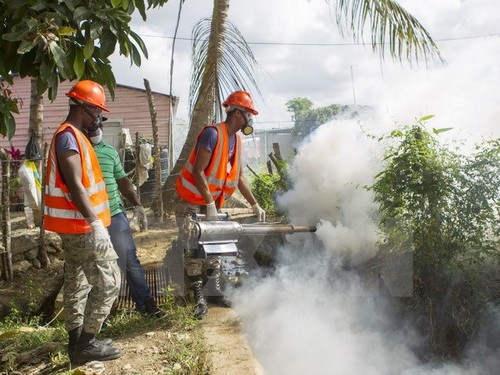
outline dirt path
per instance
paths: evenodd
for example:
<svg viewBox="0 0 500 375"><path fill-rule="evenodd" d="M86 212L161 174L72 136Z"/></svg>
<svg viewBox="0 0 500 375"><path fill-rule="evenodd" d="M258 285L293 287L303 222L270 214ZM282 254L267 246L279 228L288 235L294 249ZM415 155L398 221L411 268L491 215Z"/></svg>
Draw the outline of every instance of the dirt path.
<svg viewBox="0 0 500 375"><path fill-rule="evenodd" d="M265 373L255 358L242 332L240 320L235 311L228 308L214 307L210 307L208 316L203 323L203 336L208 349L209 359L211 367L211 375L230 375L234 374L257 375L262 375Z"/></svg>
<svg viewBox="0 0 500 375"><path fill-rule="evenodd" d="M264 375L264 371L256 360L242 333L239 319L234 310L228 308L210 307L208 316L202 323L202 335L207 352L208 361L211 375ZM113 375L152 375L175 372L176 364L168 363L164 360L172 342L176 340L186 340L189 333L181 335L172 334L160 321L157 327L149 331L121 337L115 340L115 346L121 350L123 356L117 360L106 362L92 362L80 368L86 374Z"/></svg>

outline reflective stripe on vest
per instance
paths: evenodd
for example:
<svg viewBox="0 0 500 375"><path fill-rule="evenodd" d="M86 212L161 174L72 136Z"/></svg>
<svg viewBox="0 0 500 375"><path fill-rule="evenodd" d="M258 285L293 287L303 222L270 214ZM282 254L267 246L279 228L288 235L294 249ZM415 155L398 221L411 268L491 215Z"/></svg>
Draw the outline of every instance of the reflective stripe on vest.
<svg viewBox="0 0 500 375"><path fill-rule="evenodd" d="M227 131L226 123L220 123L213 125L208 125L217 129L218 139L208 166L204 171L212 198L217 201L217 206L221 208L225 200L231 196L238 185L240 170L241 140L238 134L236 134L234 157L233 163L229 172L227 171L229 159L229 137ZM191 204L204 205L207 204L194 183L193 169L196 158L196 152L201 132L187 162L176 181L176 189L180 197Z"/></svg>
<svg viewBox="0 0 500 375"><path fill-rule="evenodd" d="M78 211L73 210L69 209L62 209L44 207L44 214L50 214L52 216L64 219L85 219L82 214ZM97 211L102 211L109 210L109 202L105 202L93 208Z"/></svg>
<svg viewBox="0 0 500 375"><path fill-rule="evenodd" d="M104 180L100 168L97 157L92 146L86 137L78 129L67 123L63 123L56 131L53 137L49 155L44 193L45 193L44 204L44 228L48 230L60 233L76 234L87 233L91 231L90 225L77 208L72 199L68 189L62 180L58 166L55 140L58 134L69 128L76 139L80 155L82 174L82 184L86 192L92 206L98 218L102 220L105 226L110 225L110 212L109 203Z"/></svg>

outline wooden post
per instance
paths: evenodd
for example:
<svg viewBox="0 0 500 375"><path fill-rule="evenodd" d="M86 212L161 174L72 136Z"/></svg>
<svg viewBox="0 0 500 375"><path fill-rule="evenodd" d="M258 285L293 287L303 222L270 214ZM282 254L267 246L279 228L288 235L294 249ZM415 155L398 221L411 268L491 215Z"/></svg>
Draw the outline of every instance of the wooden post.
<svg viewBox="0 0 500 375"><path fill-rule="evenodd" d="M283 160L281 155L280 150L279 143L273 143L273 151L275 156L278 161L282 161Z"/></svg>
<svg viewBox="0 0 500 375"><path fill-rule="evenodd" d="M2 275L5 280L11 280L13 277L12 263L11 240L10 206L9 188L10 172L10 164L11 160L10 155L5 152L1 147L0 149L0 155L2 167L2 182L1 180L2 188L1 200L2 206L1 208L2 212L2 242L4 249L1 257L2 263Z"/></svg>
<svg viewBox="0 0 500 375"><path fill-rule="evenodd" d="M154 98L152 94L149 82L147 79L144 79L144 83L148 99L151 118L152 123L153 143L154 149L155 171L155 197L156 211L155 209L156 216L160 223L162 224L164 215L163 209L162 190L162 183L161 179L162 175L161 164L161 151L159 141L158 131L157 116L157 112L155 108Z"/></svg>
<svg viewBox="0 0 500 375"><path fill-rule="evenodd" d="M250 165L246 165L247 167L250 171L255 177L258 177L258 174L254 171Z"/></svg>
<svg viewBox="0 0 500 375"><path fill-rule="evenodd" d="M44 208L44 196L43 192L44 190L43 185L45 181L46 169L47 162L48 156L48 144L46 143L44 144L41 174L42 190L40 207L41 209L41 222L39 234L38 253L38 258L42 266L42 268L47 269L49 264L50 264L50 260L47 255L45 238L44 221L44 214L43 216Z"/></svg>
<svg viewBox="0 0 500 375"><path fill-rule="evenodd" d="M125 164L125 159L126 151L125 147L126 141L126 134L124 133L122 133L120 139L119 153L120 161L123 167Z"/></svg>
<svg viewBox="0 0 500 375"><path fill-rule="evenodd" d="M273 170L271 161L269 159L267 162L266 160L267 170L268 168L268 172L271 176L273 174Z"/></svg>
<svg viewBox="0 0 500 375"><path fill-rule="evenodd" d="M271 153L268 155L270 159L275 166L277 170L279 175L282 177L284 177L284 172L282 167L277 159L273 154L274 153Z"/></svg>
<svg viewBox="0 0 500 375"><path fill-rule="evenodd" d="M135 147L135 164L136 184L136 192L140 203L141 200L140 191L139 173L140 155L140 154L139 133L140 132L136 132Z"/></svg>

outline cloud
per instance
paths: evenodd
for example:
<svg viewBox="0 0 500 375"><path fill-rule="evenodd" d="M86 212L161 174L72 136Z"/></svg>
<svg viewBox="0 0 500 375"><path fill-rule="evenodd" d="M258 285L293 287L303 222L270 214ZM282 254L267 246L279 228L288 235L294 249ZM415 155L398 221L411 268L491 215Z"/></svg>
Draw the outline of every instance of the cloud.
<svg viewBox="0 0 500 375"><path fill-rule="evenodd" d="M282 44L265 45L253 44L252 49L264 72L257 77L263 94L263 100L256 99L261 114L255 120L258 127L289 126L290 116L284 104L293 97L306 96L319 106L335 103L352 104L355 97L358 104L377 106L384 110L397 122L410 121L421 115L433 113L444 126L454 126L465 135L476 127L485 132L498 136L497 116L499 71L498 58L500 51L497 37L467 39L467 37L498 33L498 0L444 0L400 1L427 29L436 40L447 63L442 66L431 62L428 70L423 63L419 68L395 62L388 58L382 62L368 46L297 46L288 43L351 43L351 39L341 37L327 3L322 0L297 0L291 5L278 0L234 0L230 3L229 18L240 30L249 42L270 42ZM169 74L172 39L143 36L151 58L139 68L130 68L127 58L112 58L118 82L141 87L143 78L149 79L153 89L168 93L170 84ZM187 118L188 97L191 63L190 41L178 40L176 44L173 85L173 93L180 97L179 117ZM134 17L133 28L143 35L172 36L174 32L179 2L168 2L161 10L149 10L146 24L138 17ZM184 2L178 37L190 37L193 25L201 18L211 16L213 6L212 2Z"/></svg>

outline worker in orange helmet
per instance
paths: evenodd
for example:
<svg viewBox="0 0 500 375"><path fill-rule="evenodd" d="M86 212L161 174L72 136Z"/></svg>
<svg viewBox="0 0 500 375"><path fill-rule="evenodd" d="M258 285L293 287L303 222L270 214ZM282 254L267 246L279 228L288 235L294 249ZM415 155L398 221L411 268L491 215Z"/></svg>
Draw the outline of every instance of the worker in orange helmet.
<svg viewBox="0 0 500 375"><path fill-rule="evenodd" d="M63 299L65 315L65 325L68 332L68 353L71 363L78 365L90 361L102 361L115 359L121 356L121 352L113 346L111 339L98 340L94 337L100 330L118 294L121 280L120 272L117 262L118 257L113 247L107 229L111 221L109 204L104 179L93 146L88 138L89 132L101 122L102 112L108 110L105 105L105 93L101 84L88 80L83 80L76 83L66 95L70 98L69 112L65 120L54 133L50 149L45 182L44 211L44 229L58 233L61 238L65 258Z"/></svg>
<svg viewBox="0 0 500 375"><path fill-rule="evenodd" d="M241 167L241 149L242 143L238 132L248 135L253 132L253 116L258 114L250 94L244 91L237 91L230 94L223 104L227 115L224 122L205 126L199 135L195 146L191 153L187 162L176 181L176 190L178 194L178 198L175 210L177 223L179 227L179 243L185 242L188 234L183 230L186 219L196 213L206 214L208 220L217 220L218 211L237 188L249 204L259 221L265 221L265 213L256 200ZM184 266L190 282L190 286L194 293L196 305L194 315L200 319L207 315L208 309L204 294L207 293L215 303L224 306L230 306L230 302L224 297L221 288L221 266L220 257L208 258L204 264L204 260L192 257L188 254L184 254ZM208 278L207 287L203 290L202 273L205 265Z"/></svg>

